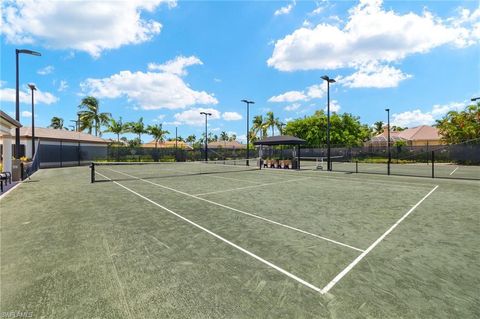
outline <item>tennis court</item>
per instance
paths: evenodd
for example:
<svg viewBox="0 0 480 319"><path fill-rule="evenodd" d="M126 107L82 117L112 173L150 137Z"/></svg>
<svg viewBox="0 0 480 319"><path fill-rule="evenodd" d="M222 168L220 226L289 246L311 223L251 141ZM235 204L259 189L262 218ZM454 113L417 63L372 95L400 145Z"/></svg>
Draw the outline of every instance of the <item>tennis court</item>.
<svg viewBox="0 0 480 319"><path fill-rule="evenodd" d="M349 174L307 169L299 170L257 169L253 166L191 163L164 163L133 165L110 165L99 163L94 170L95 183L90 183L91 171L86 167L41 170L1 200L2 311L28 311L35 317L142 318L400 318L474 318L479 316L480 255L478 181L419 178L368 174Z"/></svg>

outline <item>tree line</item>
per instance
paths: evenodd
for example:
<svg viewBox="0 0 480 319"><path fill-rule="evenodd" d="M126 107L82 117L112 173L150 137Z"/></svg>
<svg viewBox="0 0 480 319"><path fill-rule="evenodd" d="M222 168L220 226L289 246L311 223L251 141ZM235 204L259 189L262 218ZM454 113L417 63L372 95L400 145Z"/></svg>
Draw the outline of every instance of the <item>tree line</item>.
<svg viewBox="0 0 480 319"><path fill-rule="evenodd" d="M82 99L79 107L77 125L75 129L79 131L85 131L96 136L101 136L103 131L115 134L117 138L116 143L122 145L126 143L133 146L141 144L142 134L147 134L152 136L155 142L155 147L166 140L175 140L175 138L167 138L169 131L163 129L162 124L150 125L145 125L142 117L137 121L123 122L121 117L116 121L110 113L100 112L99 107L99 102L94 96L88 96ZM286 134L295 136L306 140L308 146L315 147L327 145L327 116L323 110L317 110L313 115L295 119L284 124L270 111L264 115L255 115L252 120L252 127L248 133L251 142L269 136ZM444 141L448 143L459 143L469 140L480 140L480 102L475 105L470 105L461 111L450 111L441 119L435 123ZM334 112L330 117L330 143L334 145L353 146L361 146L373 136L382 133L384 129L384 122L380 121L374 123L373 127L360 123L360 118L349 113L338 114ZM217 135L210 132L207 137L204 133L197 139L196 135L192 134L185 138L178 136L177 141L185 142L199 147L204 143L206 138L208 142L219 141L233 141L237 138L235 134L230 135L224 131ZM56 129L64 129L63 119L59 117L52 117L50 127ZM128 140L120 135L125 133L132 133L137 135L136 139ZM391 131L401 131L407 128L392 125Z"/></svg>

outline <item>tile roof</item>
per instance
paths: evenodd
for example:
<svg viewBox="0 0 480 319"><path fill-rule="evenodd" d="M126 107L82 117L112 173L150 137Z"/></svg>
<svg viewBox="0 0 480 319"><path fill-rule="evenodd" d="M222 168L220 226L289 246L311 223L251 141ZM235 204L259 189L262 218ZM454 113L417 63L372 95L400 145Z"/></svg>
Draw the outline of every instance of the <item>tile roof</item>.
<svg viewBox="0 0 480 319"><path fill-rule="evenodd" d="M89 134L82 132L71 131L60 129L45 128L39 127L35 127L35 137L42 139L59 140L68 141L66 140L76 141L108 144L110 142L108 140ZM31 127L21 127L20 130L20 137L32 137L32 132ZM16 130L12 129L12 136L15 136L15 131Z"/></svg>
<svg viewBox="0 0 480 319"><path fill-rule="evenodd" d="M440 140L441 136L437 128L431 126L425 125L416 127L410 128L403 131L391 131L390 134L392 140L395 140L399 138L411 141L422 140ZM388 132L385 127L385 129L383 132L373 137L379 140L383 137L386 142L386 139Z"/></svg>
<svg viewBox="0 0 480 319"><path fill-rule="evenodd" d="M408 140L440 140L441 136L437 128L431 126L423 125L416 127L412 128L399 132L399 136Z"/></svg>
<svg viewBox="0 0 480 319"><path fill-rule="evenodd" d="M233 141L219 141L209 142L208 144L208 148L216 148L241 149L246 148L246 145L244 144L239 143L239 142L235 140Z"/></svg>
<svg viewBox="0 0 480 319"><path fill-rule="evenodd" d="M157 147L160 148L175 148L175 141L167 141L163 142L158 142ZM186 143L182 141L178 141L177 144L178 148L192 149L192 147ZM153 148L155 147L155 140L150 141L150 142L142 144L142 147Z"/></svg>
<svg viewBox="0 0 480 319"><path fill-rule="evenodd" d="M0 110L0 117L1 119L6 121L16 127L21 127L22 125L17 121L4 112Z"/></svg>

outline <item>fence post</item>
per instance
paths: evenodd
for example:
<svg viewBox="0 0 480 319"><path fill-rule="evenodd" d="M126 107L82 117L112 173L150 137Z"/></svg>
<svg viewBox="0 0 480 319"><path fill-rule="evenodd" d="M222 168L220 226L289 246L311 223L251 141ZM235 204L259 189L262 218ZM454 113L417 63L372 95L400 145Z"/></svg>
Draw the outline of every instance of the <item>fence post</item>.
<svg viewBox="0 0 480 319"><path fill-rule="evenodd" d="M297 169L300 170L300 161L301 157L300 152L300 145L298 145L298 150L297 159L298 165Z"/></svg>
<svg viewBox="0 0 480 319"><path fill-rule="evenodd" d="M434 155L434 151L431 151L431 158L432 174L432 178L436 177L435 176L434 174L435 160Z"/></svg>
<svg viewBox="0 0 480 319"><path fill-rule="evenodd" d="M355 172L358 173L358 160L356 160L355 163L356 163L356 167Z"/></svg>
<svg viewBox="0 0 480 319"><path fill-rule="evenodd" d="M61 139L60 141L60 159L59 157L60 163L60 167L63 167L63 144Z"/></svg>
<svg viewBox="0 0 480 319"><path fill-rule="evenodd" d="M390 168L391 168L390 165L390 160L391 160L389 156L389 159L387 161L387 175L390 175L390 171L391 173Z"/></svg>
<svg viewBox="0 0 480 319"><path fill-rule="evenodd" d="M95 164L92 162L90 166L91 170L91 183L94 183L95 181Z"/></svg>

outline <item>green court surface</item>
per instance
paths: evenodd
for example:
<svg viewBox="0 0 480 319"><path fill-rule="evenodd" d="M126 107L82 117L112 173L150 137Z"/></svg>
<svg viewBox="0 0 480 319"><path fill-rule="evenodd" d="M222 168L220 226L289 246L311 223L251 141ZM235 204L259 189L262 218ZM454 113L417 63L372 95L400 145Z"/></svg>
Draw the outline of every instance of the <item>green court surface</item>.
<svg viewBox="0 0 480 319"><path fill-rule="evenodd" d="M324 172L317 170L277 170L241 171L181 176L155 175L156 166L96 167L96 183L90 183L90 170L86 167L41 170L1 199L1 313L24 311L35 318L472 318L480 317L480 182L474 181Z"/></svg>

